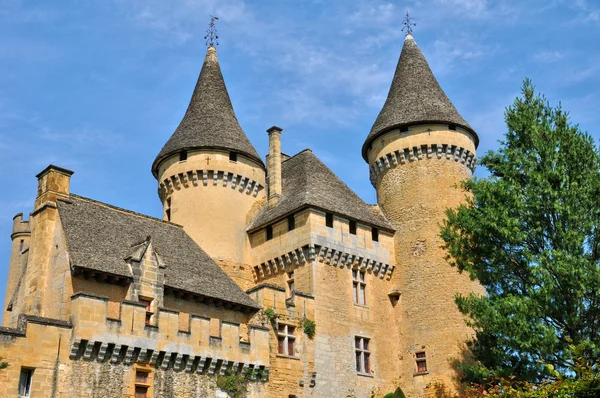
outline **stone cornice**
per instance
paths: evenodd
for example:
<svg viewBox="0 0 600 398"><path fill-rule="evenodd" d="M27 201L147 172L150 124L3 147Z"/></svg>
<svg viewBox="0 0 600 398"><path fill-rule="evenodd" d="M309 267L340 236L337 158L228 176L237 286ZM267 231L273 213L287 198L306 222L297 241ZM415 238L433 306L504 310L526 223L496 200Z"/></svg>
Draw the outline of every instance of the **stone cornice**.
<svg viewBox="0 0 600 398"><path fill-rule="evenodd" d="M446 144L429 144L417 146L410 148L409 147L389 153L377 159L370 167L370 181L375 187L378 178L389 169L412 162L430 159L440 159L453 160L462 164L473 173L476 166L476 158L475 154L464 148L459 146Z"/></svg>
<svg viewBox="0 0 600 398"><path fill-rule="evenodd" d="M159 194L162 200L174 191L193 186L207 186L210 184L214 186L230 187L232 190L236 190L242 193L255 197L265 188L259 182L242 175L226 171L218 170L193 170L173 175L162 180L159 185Z"/></svg>

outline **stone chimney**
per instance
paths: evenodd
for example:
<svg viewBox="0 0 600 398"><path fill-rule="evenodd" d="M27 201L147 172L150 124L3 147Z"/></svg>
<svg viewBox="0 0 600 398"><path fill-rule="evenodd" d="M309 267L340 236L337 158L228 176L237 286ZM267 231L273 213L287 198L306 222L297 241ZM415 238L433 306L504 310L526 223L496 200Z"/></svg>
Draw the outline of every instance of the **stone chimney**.
<svg viewBox="0 0 600 398"><path fill-rule="evenodd" d="M72 171L54 165L50 165L36 175L38 182L38 188L37 197L34 206L34 212L38 211L43 206L50 203L55 204L58 197L68 198L70 187L70 179L73 173Z"/></svg>
<svg viewBox="0 0 600 398"><path fill-rule="evenodd" d="M268 193L268 204L270 208L278 204L282 194L282 187L281 164L282 160L281 156L281 135L282 129L276 126L273 126L267 130L269 137L269 153L267 161L267 171Z"/></svg>

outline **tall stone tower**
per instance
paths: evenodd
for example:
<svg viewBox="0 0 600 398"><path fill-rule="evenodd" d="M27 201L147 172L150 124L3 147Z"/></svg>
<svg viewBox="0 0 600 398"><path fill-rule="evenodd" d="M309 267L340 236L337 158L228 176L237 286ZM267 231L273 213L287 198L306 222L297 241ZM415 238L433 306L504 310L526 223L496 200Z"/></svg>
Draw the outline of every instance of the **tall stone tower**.
<svg viewBox="0 0 600 398"><path fill-rule="evenodd" d="M481 290L479 285L450 266L441 247L440 226L447 208L457 206L464 198L465 193L456 187L460 181L471 178L475 163L475 150L478 144L477 134L459 114L439 85L411 34L406 37L387 99L362 148L363 156L370 166L371 180L377 191L378 205L397 230L395 237L395 248L397 267L392 280L401 291L397 321L399 332L401 384L408 396L428 396L437 388L455 389L457 380L451 359L461 357L464 342L474 333L465 323L454 302L455 294Z"/></svg>
<svg viewBox="0 0 600 398"><path fill-rule="evenodd" d="M224 81L218 61L215 47L210 45L188 108L180 124L157 156L152 166L152 171L159 184L159 195L164 207L164 219L182 225L187 233L213 258L243 264L247 250L246 216L254 204L265 196L265 166L257 152L238 123Z"/></svg>

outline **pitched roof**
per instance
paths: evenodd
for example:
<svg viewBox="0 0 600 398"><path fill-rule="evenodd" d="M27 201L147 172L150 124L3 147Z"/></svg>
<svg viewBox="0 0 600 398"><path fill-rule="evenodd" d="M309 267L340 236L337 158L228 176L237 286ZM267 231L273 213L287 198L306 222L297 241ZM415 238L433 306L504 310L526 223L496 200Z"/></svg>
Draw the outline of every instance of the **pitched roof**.
<svg viewBox="0 0 600 398"><path fill-rule="evenodd" d="M134 277L125 259L132 256L138 246L149 237L153 247L166 267L164 282L166 286L256 309L260 308L184 231L181 226L71 194L69 200L58 200L58 209L66 239L71 265L125 277Z"/></svg>
<svg viewBox="0 0 600 398"><path fill-rule="evenodd" d="M375 226L389 230L393 230L391 224L361 199L308 149L282 161L282 197L276 206L271 208L265 207L259 212L249 226L248 231L253 231L262 227L303 208L312 207L328 211Z"/></svg>
<svg viewBox="0 0 600 398"><path fill-rule="evenodd" d="M439 85L420 49L411 35L407 35L405 40L386 101L375 122L362 148L363 159L367 160L367 150L372 141L382 134L399 126L419 124L434 122L459 125L473 134L477 145L478 141L477 135L456 109Z"/></svg>
<svg viewBox="0 0 600 398"><path fill-rule="evenodd" d="M215 47L209 46L203 65L191 99L186 112L178 127L157 156L152 166L152 171L156 178L159 164L165 158L175 153L185 150L201 148L223 149L229 151L235 151L251 158L264 166L263 162L241 127L235 115L227 89L220 68Z"/></svg>

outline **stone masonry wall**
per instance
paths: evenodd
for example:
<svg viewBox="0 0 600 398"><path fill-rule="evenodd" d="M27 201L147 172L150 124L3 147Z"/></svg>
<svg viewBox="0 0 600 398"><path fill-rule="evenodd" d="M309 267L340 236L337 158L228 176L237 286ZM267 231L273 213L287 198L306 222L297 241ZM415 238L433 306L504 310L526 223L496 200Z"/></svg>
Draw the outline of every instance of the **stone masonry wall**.
<svg viewBox="0 0 600 398"><path fill-rule="evenodd" d="M456 391L458 383L452 361L463 354L464 344L474 332L467 326L454 301L454 295L481 291L481 287L447 263L439 234L439 229L447 208L457 206L465 197L465 193L455 185L471 177L471 171L460 159L432 156L425 156L391 168L380 176L377 182L378 201L382 210L397 229L395 240L397 267L392 279L401 288L399 323L400 337L400 384L409 397L419 397L436 387L436 383L442 383L452 391ZM418 128L396 142L385 143L382 154L391 147L416 147L426 141L457 144L466 140L465 136L453 131L440 131L434 127L433 132L428 131L428 126L417 126ZM428 372L417 375L415 357L417 352L426 352ZM473 142L463 142L464 146L474 151ZM374 148L384 146L376 142Z"/></svg>

